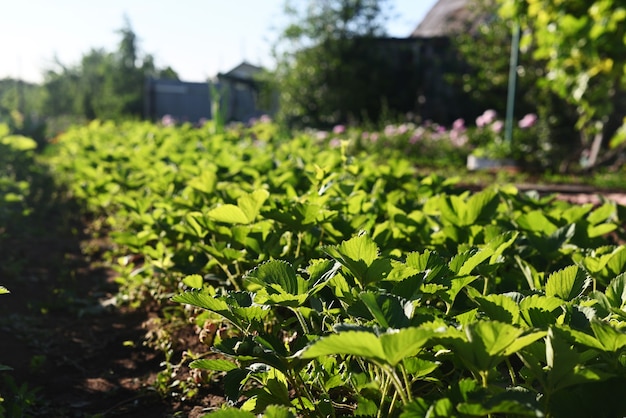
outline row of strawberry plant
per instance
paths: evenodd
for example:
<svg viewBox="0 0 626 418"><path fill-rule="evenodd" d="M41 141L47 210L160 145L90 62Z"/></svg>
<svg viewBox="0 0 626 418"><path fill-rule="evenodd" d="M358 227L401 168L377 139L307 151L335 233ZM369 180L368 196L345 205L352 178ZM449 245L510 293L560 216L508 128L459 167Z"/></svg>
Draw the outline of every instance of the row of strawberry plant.
<svg viewBox="0 0 626 418"><path fill-rule="evenodd" d="M581 399L588 399L623 379L623 274L626 251L618 242L623 236L624 208L612 204L574 206L504 187L473 194L454 189L454 181L431 176L417 178L409 161L395 156L382 162L380 156L348 155L344 149L323 149L307 135L286 140L270 136L262 138L248 131L212 135L189 127L163 128L147 124L97 124L72 130L60 139L53 164L70 178L76 195L87 201L91 210L103 214L117 247L114 252L125 296L133 303L147 291L164 301L177 291L182 276L186 285L203 290L177 295L174 300L208 310L194 318L198 327L212 334L206 341L232 361L201 359L193 365L222 374L227 396L234 402L246 395L245 409L269 413L278 405L311 415L418 413L436 415L505 413L535 415L567 412L567 389L581 392Z"/></svg>
<svg viewBox="0 0 626 418"><path fill-rule="evenodd" d="M31 167L33 163L33 152L37 146L34 140L18 135L10 135L9 128L6 124L0 124L0 237L5 234L8 227L15 219L28 215L29 209L25 201L30 192L30 187L26 173Z"/></svg>

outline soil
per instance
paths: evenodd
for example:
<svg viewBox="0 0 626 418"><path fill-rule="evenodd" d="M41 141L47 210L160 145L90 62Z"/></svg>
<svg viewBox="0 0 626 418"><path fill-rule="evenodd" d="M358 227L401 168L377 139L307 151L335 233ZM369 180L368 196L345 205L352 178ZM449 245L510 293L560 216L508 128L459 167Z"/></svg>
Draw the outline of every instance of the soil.
<svg viewBox="0 0 626 418"><path fill-rule="evenodd" d="M0 364L11 367L11 371L0 372L0 393L5 399L5 408L19 408L6 412L6 416L83 417L167 417L180 416L199 417L224 401L218 388L205 387L197 398L186 402L160 396L154 388L154 382L162 368L163 354L144 344L149 320L158 316L156 309L148 306L137 310L116 306L111 302L116 294L115 273L99 266L107 243L106 239L93 239L87 231L90 222L80 215L78 208L67 202L57 202L30 217L22 229L9 226L0 229L0 253L3 261L0 265L0 284L8 288L12 294L0 296ZM600 202L594 191L552 191L560 198L576 203ZM189 332L176 337L182 347L190 347L199 343L196 334ZM626 193L616 193L605 196L626 206Z"/></svg>
<svg viewBox="0 0 626 418"><path fill-rule="evenodd" d="M39 212L35 211L23 224L0 226L0 283L12 293L0 296L0 364L13 370L0 371L0 416L13 417L143 417L202 416L208 409L224 402L218 388L204 388L198 397L188 402L162 396L153 388L164 357L161 352L144 344L150 320L158 315L155 308L149 306L134 310L127 307L117 307L113 304L117 289L114 272L99 266L107 243L106 239L92 239L86 229L90 222L82 218L77 208L66 202L56 202ZM197 346L199 338L192 332L175 336L180 349Z"/></svg>

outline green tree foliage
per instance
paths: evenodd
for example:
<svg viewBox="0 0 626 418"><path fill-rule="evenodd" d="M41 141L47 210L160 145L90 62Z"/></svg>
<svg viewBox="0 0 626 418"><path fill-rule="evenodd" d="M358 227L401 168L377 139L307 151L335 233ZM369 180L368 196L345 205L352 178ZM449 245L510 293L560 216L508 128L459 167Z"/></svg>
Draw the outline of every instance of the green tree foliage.
<svg viewBox="0 0 626 418"><path fill-rule="evenodd" d="M296 6L288 1L284 9L290 22L283 30L275 49L278 66L274 75L280 92L280 117L291 124L326 126L352 119L375 118L385 105L380 93L388 90L391 77L384 56L376 45L376 38L385 34L383 26L385 18L383 11L387 0L324 0L306 2L306 6Z"/></svg>
<svg viewBox="0 0 626 418"><path fill-rule="evenodd" d="M500 116L506 114L506 100L508 88L513 27L514 21L498 15L500 4L499 0L473 0L468 5L470 18L462 24L464 29L455 39L454 44L460 55L460 60L467 65L460 78L458 72L451 73L449 78L451 83L468 94L471 102L470 108L474 109L476 116L486 109L495 109ZM548 84L543 82L547 72L545 60L536 58L532 53L534 46L529 43L520 53L516 70L515 109L514 117L519 120L528 113L534 113L539 116L540 134L532 144L515 144L525 147L535 159L535 168L553 168L556 162L563 159L564 155L577 159L581 150L577 143L571 139L578 134L574 126L577 120L576 107L551 90Z"/></svg>
<svg viewBox="0 0 626 418"><path fill-rule="evenodd" d="M589 157L584 165L590 168L602 161L598 157L606 138L612 137L622 123L626 90L626 8L621 0L580 0L572 1L528 0L522 1L502 0L501 14L505 17L518 20L524 31L521 46L531 51L534 58L545 62L546 74L541 80L545 87L576 108L577 114L576 128L580 131L580 145L586 149Z"/></svg>
<svg viewBox="0 0 626 418"><path fill-rule="evenodd" d="M148 54L142 54L139 49L137 37L127 19L123 28L118 31L121 38L117 52L108 52L103 49L93 49L83 56L79 64L69 67L57 62L57 68L48 70L45 75L44 87L46 94L43 108L46 115L53 116L65 116L70 115L76 118L95 119L104 119L137 118L142 116L145 77L160 77L177 78L176 73L170 68L160 70L156 68L153 57Z"/></svg>
<svg viewBox="0 0 626 418"><path fill-rule="evenodd" d="M36 84L10 78L0 79L0 122L7 125L11 133L28 136L39 142L43 140L44 132L44 127L41 116L42 96L42 90L40 86Z"/></svg>

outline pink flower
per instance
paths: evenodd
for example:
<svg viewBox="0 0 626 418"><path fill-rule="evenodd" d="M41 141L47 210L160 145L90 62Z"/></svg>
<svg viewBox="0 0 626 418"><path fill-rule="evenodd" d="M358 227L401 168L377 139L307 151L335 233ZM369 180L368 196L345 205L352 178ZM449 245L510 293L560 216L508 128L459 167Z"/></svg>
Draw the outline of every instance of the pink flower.
<svg viewBox="0 0 626 418"><path fill-rule="evenodd" d="M324 140L328 137L328 133L325 131L317 131L315 135L318 140Z"/></svg>
<svg viewBox="0 0 626 418"><path fill-rule="evenodd" d="M268 123L272 122L272 120L270 116L266 114L265 114L261 116L259 120L260 123Z"/></svg>
<svg viewBox="0 0 626 418"><path fill-rule="evenodd" d="M392 136L397 133L396 128L396 127L392 125L387 125L384 129L384 134L387 136Z"/></svg>
<svg viewBox="0 0 626 418"><path fill-rule="evenodd" d="M416 143L422 138L425 131L424 128L420 127L418 127L414 132L409 141L410 144L414 144Z"/></svg>
<svg viewBox="0 0 626 418"><path fill-rule="evenodd" d="M476 119L476 125L479 127L483 127L487 125L488 125L494 121L497 115L498 114L494 111L496 110L488 109L480 116Z"/></svg>
<svg viewBox="0 0 626 418"><path fill-rule="evenodd" d="M344 125L336 125L333 129L333 133L336 134L340 134L344 133L346 129Z"/></svg>
<svg viewBox="0 0 626 418"><path fill-rule="evenodd" d="M504 125L502 121L498 120L494 122L493 123L491 126L491 130L496 133L500 133L502 130Z"/></svg>
<svg viewBox="0 0 626 418"><path fill-rule="evenodd" d="M468 137L464 134L463 134L458 130L451 130L450 133L450 140L453 145L457 147L461 147L465 145L468 141Z"/></svg>
<svg viewBox="0 0 626 418"><path fill-rule="evenodd" d="M456 119L453 123L452 128L454 131L464 131L465 129L465 123L463 119L462 118L458 118L460 119Z"/></svg>
<svg viewBox="0 0 626 418"><path fill-rule="evenodd" d="M369 139L370 135L370 133L366 131L364 131L363 133L362 131L361 137L364 141L365 140Z"/></svg>
<svg viewBox="0 0 626 418"><path fill-rule="evenodd" d="M370 136L369 137L371 142L377 142L379 138L379 134L375 132L373 134L372 132Z"/></svg>
<svg viewBox="0 0 626 418"><path fill-rule="evenodd" d="M518 122L518 126L523 129L526 129L531 127L536 123L537 119L537 115L532 113L526 115Z"/></svg>
<svg viewBox="0 0 626 418"><path fill-rule="evenodd" d="M332 148L338 148L341 144L341 140L338 138L332 138L329 143L329 146Z"/></svg>
<svg viewBox="0 0 626 418"><path fill-rule="evenodd" d="M164 126L171 126L175 125L176 121L171 115L167 114L162 117L161 122Z"/></svg>
<svg viewBox="0 0 626 418"><path fill-rule="evenodd" d="M406 124L402 124L398 126L397 130L397 134L401 135L405 134L408 130L408 126Z"/></svg>

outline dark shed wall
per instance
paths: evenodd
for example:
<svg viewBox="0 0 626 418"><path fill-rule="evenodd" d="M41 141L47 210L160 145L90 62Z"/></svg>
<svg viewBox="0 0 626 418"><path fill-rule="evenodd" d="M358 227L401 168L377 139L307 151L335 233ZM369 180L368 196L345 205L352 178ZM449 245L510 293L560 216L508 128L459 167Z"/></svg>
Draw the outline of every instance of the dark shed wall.
<svg viewBox="0 0 626 418"><path fill-rule="evenodd" d="M146 89L145 114L148 119L155 120L160 119L166 115L170 115L180 121L186 121L195 123L202 119L211 119L211 113L210 92L208 83L194 83L175 80L148 79Z"/></svg>

